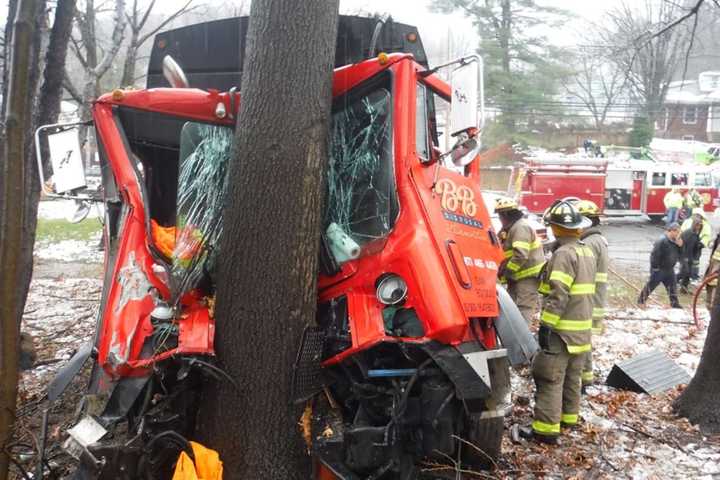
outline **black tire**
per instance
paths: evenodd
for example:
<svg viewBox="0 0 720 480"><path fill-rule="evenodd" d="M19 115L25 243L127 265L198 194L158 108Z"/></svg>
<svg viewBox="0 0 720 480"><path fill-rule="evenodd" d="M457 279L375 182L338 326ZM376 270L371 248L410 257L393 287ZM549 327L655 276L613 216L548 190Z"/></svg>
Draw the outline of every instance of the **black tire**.
<svg viewBox="0 0 720 480"><path fill-rule="evenodd" d="M466 416L465 423L465 430L463 437L468 443L463 442L461 456L463 463L478 468L488 468L496 466L496 462L501 454L501 446L504 433L504 412L509 405L510 379L510 367L508 361L504 360L490 364L490 378L493 389L491 396L485 400L485 419L482 413L473 413Z"/></svg>
<svg viewBox="0 0 720 480"><path fill-rule="evenodd" d="M486 468L490 468L494 466L501 453L501 447L504 430L504 417L495 417L481 418L481 414L472 414L467 418L466 430L464 438L469 444L463 442L461 456L463 463L474 467Z"/></svg>

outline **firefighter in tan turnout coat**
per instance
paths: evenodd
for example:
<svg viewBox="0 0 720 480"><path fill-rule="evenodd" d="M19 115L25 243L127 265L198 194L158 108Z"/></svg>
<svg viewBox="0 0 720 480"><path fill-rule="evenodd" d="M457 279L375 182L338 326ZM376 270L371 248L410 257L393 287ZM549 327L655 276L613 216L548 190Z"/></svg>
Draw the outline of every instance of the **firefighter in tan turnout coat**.
<svg viewBox="0 0 720 480"><path fill-rule="evenodd" d="M507 197L499 197L495 203L495 211L501 220L503 227L499 233L503 247L505 260L499 273L501 283L506 284L508 292L529 325L538 305L537 291L539 284L539 274L545 262L542 243L534 230L525 219L515 200Z"/></svg>
<svg viewBox="0 0 720 480"><path fill-rule="evenodd" d="M548 211L546 221L550 224L557 239L557 246L543 274L539 291L544 296L538 338L541 349L533 361L532 372L536 387L534 417L531 428L515 427L519 436L549 443L555 443L562 425L569 426L577 424L581 392L581 375L587 354L591 349L591 338L593 299L595 288L596 260L592 249L580 240L581 231L592 223L567 201L558 201Z"/></svg>
<svg viewBox="0 0 720 480"><path fill-rule="evenodd" d="M592 324L592 335L596 336L602 333L604 329L604 319L607 296L608 267L609 263L608 242L599 229L600 219L600 210L594 202L586 200L581 200L575 206L580 214L591 220L592 226L583 232L580 238L586 245L592 249L596 261L595 290L593 297ZM594 380L592 365L592 353L588 352L581 378L583 386L592 384Z"/></svg>

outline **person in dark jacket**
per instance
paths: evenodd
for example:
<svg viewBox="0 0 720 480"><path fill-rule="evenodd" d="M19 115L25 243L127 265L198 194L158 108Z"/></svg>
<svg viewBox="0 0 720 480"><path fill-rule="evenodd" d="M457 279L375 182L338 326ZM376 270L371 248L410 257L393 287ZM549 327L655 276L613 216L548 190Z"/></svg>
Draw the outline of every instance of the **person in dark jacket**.
<svg viewBox="0 0 720 480"><path fill-rule="evenodd" d="M693 272L693 267L695 263L700 256L703 246L701 242L700 235L702 227L702 219L693 215L693 221L690 227L682 232L680 236L682 243L680 259L680 272L677 278L680 288L680 292L684 294L689 293L688 288Z"/></svg>
<svg viewBox="0 0 720 480"><path fill-rule="evenodd" d="M682 246L682 240L680 237L680 226L676 223L671 223L667 228L665 234L655 242L650 258L651 270L650 278L641 292L637 303L641 306L643 306L652 292L660 283L664 284L670 300L672 308L682 308L678 300L676 289L676 284L675 265L680 257Z"/></svg>

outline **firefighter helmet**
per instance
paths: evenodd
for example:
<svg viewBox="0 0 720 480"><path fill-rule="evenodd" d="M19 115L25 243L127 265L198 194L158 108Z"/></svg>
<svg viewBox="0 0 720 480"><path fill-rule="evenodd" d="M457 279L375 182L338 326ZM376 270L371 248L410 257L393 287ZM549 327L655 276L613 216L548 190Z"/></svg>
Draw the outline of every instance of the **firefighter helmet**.
<svg viewBox="0 0 720 480"><path fill-rule="evenodd" d="M495 199L495 206L494 211L497 213L512 210L517 210L518 206L517 202L513 199L509 197L504 196L500 196Z"/></svg>
<svg viewBox="0 0 720 480"><path fill-rule="evenodd" d="M594 202L587 200L579 200L574 206L581 215L588 217L600 217L600 211L598 207Z"/></svg>
<svg viewBox="0 0 720 480"><path fill-rule="evenodd" d="M544 216L544 220L551 225L555 225L567 229L581 229L589 227L592 222L587 218L580 214L577 208L573 206L570 202L563 200L558 200L549 207Z"/></svg>

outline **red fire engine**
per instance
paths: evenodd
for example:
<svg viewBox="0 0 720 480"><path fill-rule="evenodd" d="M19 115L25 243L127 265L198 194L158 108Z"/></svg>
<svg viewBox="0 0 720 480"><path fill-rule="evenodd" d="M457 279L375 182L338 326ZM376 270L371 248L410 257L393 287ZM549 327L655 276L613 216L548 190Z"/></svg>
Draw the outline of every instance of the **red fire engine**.
<svg viewBox="0 0 720 480"><path fill-rule="evenodd" d="M693 188L702 196L705 211L711 212L720 205L718 190L720 183L720 173L707 166L642 160L614 162L603 159L575 158L529 159L526 163L512 167L509 173L509 191L514 193L529 211L540 214L557 198L575 197L594 201L607 216L647 215L652 219L659 219L665 214L664 197L672 188L678 188L682 194Z"/></svg>

